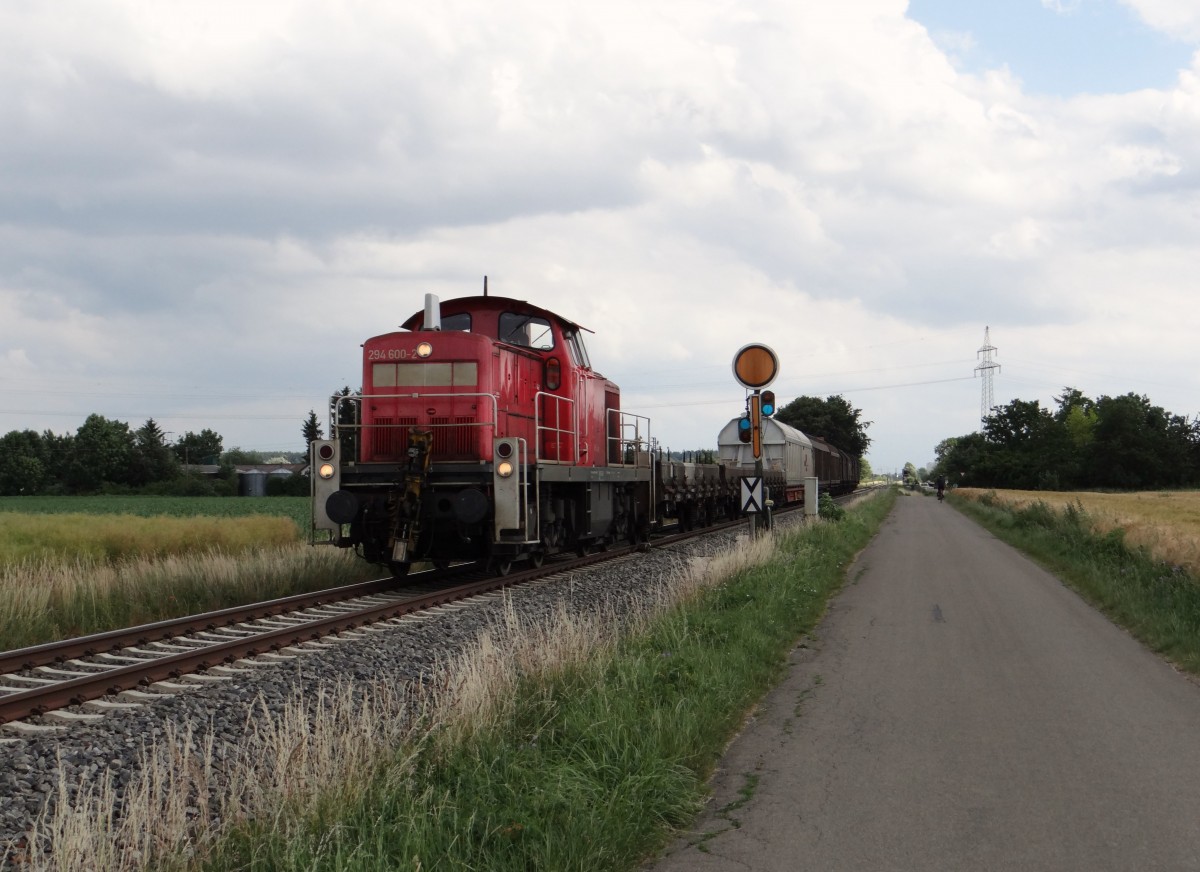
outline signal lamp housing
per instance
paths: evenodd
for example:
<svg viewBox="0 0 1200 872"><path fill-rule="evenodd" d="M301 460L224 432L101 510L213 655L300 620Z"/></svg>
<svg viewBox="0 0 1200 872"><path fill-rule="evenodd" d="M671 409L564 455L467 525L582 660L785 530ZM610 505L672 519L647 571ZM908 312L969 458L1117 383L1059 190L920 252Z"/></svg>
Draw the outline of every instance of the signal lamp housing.
<svg viewBox="0 0 1200 872"><path fill-rule="evenodd" d="M748 415L741 418L738 423L738 436L740 441L747 444L751 442L752 436L752 424Z"/></svg>

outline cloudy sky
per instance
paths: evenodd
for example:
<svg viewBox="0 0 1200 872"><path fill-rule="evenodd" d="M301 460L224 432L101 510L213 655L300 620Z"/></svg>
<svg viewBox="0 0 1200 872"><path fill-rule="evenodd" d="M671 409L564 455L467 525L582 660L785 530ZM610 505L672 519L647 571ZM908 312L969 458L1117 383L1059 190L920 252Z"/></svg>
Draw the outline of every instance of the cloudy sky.
<svg viewBox="0 0 1200 872"><path fill-rule="evenodd" d="M0 5L0 428L73 432L90 412L140 425L151 416L172 434L212 427L230 448L301 450L301 421L339 387L360 385L359 343L420 309L426 291L448 298L479 293L486 273L492 293L530 300L589 327L591 357L669 448L714 447L718 429L744 405L730 362L742 344L765 341L781 355L778 397L842 394L872 422L869 458L878 471L928 463L939 440L978 429L982 380L973 376L987 327L996 352L995 401L1052 400L1068 384L1091 396L1136 392L1180 415L1200 413L1200 303L1200 3L1194 0L610 0L606 1L218 0L8 0Z"/></svg>

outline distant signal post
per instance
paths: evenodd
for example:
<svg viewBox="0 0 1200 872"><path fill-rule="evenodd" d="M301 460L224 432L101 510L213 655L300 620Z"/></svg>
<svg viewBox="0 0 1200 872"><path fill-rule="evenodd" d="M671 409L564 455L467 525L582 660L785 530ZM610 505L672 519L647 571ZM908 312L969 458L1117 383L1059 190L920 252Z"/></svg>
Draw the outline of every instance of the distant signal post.
<svg viewBox="0 0 1200 872"><path fill-rule="evenodd" d="M742 442L751 444L755 465L755 476L760 484L763 477L761 419L773 415L776 409L775 392L763 389L773 382L779 371L779 358L769 346L757 342L745 346L738 351L733 360L733 371L736 379L745 389L751 392L746 402L746 412L739 422L739 438ZM749 514L751 535L756 535L758 514L761 510L764 520L763 529L769 529L771 525L770 507L772 503L769 499L761 500L747 499L742 509Z"/></svg>

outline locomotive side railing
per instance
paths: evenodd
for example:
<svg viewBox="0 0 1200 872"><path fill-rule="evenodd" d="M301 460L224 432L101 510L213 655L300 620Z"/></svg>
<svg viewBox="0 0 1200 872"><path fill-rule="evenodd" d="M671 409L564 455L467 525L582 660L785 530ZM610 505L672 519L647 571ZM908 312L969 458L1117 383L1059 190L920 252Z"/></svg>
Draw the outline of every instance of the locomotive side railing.
<svg viewBox="0 0 1200 872"><path fill-rule="evenodd" d="M648 470L649 512L653 515L653 507L657 505L659 486L650 428L650 418L610 408L606 416L606 440L609 465Z"/></svg>
<svg viewBox="0 0 1200 872"><path fill-rule="evenodd" d="M536 437L536 462L557 464L578 464L580 460L580 445L575 400L545 392L538 392L535 397Z"/></svg>
<svg viewBox="0 0 1200 872"><path fill-rule="evenodd" d="M357 462L360 456L359 443L370 435L386 434L388 444L395 442L396 450L387 452L401 458L404 452L400 447L411 427L417 426L434 431L435 445L444 447L452 445L461 448L479 443L456 436L464 431L476 428L490 429L495 437L498 418L498 398L495 394L475 392L451 393L404 392L388 393L333 395L330 404L330 439L342 439L344 447L343 457L353 458L348 462ZM362 420L361 408L363 401L429 399L478 400L478 408L485 410L485 416L446 416L422 422L406 417L383 422L377 420L365 425ZM451 453L465 454L465 450Z"/></svg>
<svg viewBox="0 0 1200 872"><path fill-rule="evenodd" d="M608 412L606 439L609 465L650 469L652 463L650 448L650 418L611 408Z"/></svg>

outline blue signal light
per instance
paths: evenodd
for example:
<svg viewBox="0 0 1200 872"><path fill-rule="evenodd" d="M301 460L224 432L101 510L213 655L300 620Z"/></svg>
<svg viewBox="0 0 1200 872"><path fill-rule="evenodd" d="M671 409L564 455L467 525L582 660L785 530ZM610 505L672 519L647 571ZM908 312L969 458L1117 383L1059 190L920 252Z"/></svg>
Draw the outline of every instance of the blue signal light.
<svg viewBox="0 0 1200 872"><path fill-rule="evenodd" d="M760 411L763 416L769 416L773 415L776 409L776 402L774 392L769 390L762 392L760 400Z"/></svg>
<svg viewBox="0 0 1200 872"><path fill-rule="evenodd" d="M752 424L748 415L739 419L738 426L738 436L740 441L744 443L749 443L752 438Z"/></svg>

